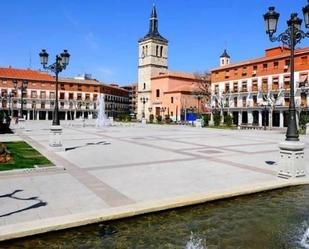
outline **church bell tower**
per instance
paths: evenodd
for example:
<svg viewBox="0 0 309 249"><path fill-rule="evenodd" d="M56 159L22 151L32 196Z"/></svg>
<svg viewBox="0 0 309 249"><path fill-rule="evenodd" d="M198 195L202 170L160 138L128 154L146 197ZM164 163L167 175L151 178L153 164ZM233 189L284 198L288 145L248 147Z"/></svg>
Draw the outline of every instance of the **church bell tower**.
<svg viewBox="0 0 309 249"><path fill-rule="evenodd" d="M152 107L151 98L151 94L152 90L151 85L151 77L163 72L164 74L168 68L168 40L161 36L158 30L158 19L155 5L153 6L150 18L149 26L149 30L147 34L142 38L138 41L139 49L138 76L138 104L137 117L139 120L143 118L149 119L149 107Z"/></svg>

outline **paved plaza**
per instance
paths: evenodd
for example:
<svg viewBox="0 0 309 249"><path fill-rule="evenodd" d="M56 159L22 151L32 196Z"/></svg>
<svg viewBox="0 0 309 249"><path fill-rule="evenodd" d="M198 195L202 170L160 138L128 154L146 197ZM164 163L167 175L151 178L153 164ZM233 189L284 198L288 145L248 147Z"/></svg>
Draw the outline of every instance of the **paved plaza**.
<svg viewBox="0 0 309 249"><path fill-rule="evenodd" d="M28 121L25 129L17 129L14 135L1 135L1 141L24 140L50 159L57 166L50 169L0 174L0 240L105 220L124 217L227 197L297 184L309 183L309 176L293 180L276 178L276 169L279 156L278 143L285 138L284 131L224 130L171 125L118 124L114 126L97 129L92 122L85 127L80 123L63 122L63 149L56 150L49 147L48 138L50 122L45 121L35 122ZM309 162L309 136L301 136L301 140L306 144L305 152L306 162ZM309 163L306 169L309 173Z"/></svg>

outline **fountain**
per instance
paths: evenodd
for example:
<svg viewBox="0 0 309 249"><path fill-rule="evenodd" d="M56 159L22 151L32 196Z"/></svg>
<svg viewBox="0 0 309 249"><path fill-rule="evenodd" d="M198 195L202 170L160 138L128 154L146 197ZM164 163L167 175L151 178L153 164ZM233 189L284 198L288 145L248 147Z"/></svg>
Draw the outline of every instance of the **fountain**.
<svg viewBox="0 0 309 249"><path fill-rule="evenodd" d="M98 112L96 122L96 127L101 128L110 125L109 121L105 113L105 104L104 95L101 95L97 101L98 108Z"/></svg>
<svg viewBox="0 0 309 249"><path fill-rule="evenodd" d="M192 231L190 237L190 238L188 242L187 241L185 249L207 249L206 241L205 239L201 239L194 235Z"/></svg>
<svg viewBox="0 0 309 249"><path fill-rule="evenodd" d="M303 248L309 249L309 227L308 227L305 232L302 236L300 244Z"/></svg>

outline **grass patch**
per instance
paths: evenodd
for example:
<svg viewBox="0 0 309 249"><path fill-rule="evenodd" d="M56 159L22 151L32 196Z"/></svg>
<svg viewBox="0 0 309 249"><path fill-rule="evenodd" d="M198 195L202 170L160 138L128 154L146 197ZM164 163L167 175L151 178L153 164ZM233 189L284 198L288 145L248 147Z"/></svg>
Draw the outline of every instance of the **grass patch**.
<svg viewBox="0 0 309 249"><path fill-rule="evenodd" d="M19 141L17 142L4 142L4 143L7 147L7 148L11 153L13 159L9 162L4 164L0 164L0 171L16 169L30 168L34 168L35 165L39 166L52 166L53 164L45 157L36 150L30 146L30 145L23 141Z"/></svg>

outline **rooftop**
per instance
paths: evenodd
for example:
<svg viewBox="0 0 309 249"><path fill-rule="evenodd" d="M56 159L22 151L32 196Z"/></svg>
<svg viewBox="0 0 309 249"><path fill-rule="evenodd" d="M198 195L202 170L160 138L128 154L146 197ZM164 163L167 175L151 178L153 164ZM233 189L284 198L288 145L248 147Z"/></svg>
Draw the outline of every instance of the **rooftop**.
<svg viewBox="0 0 309 249"><path fill-rule="evenodd" d="M0 67L0 76L1 78L16 79L30 80L45 81L54 81L54 78L46 72L37 71L29 69L20 69L9 67Z"/></svg>

